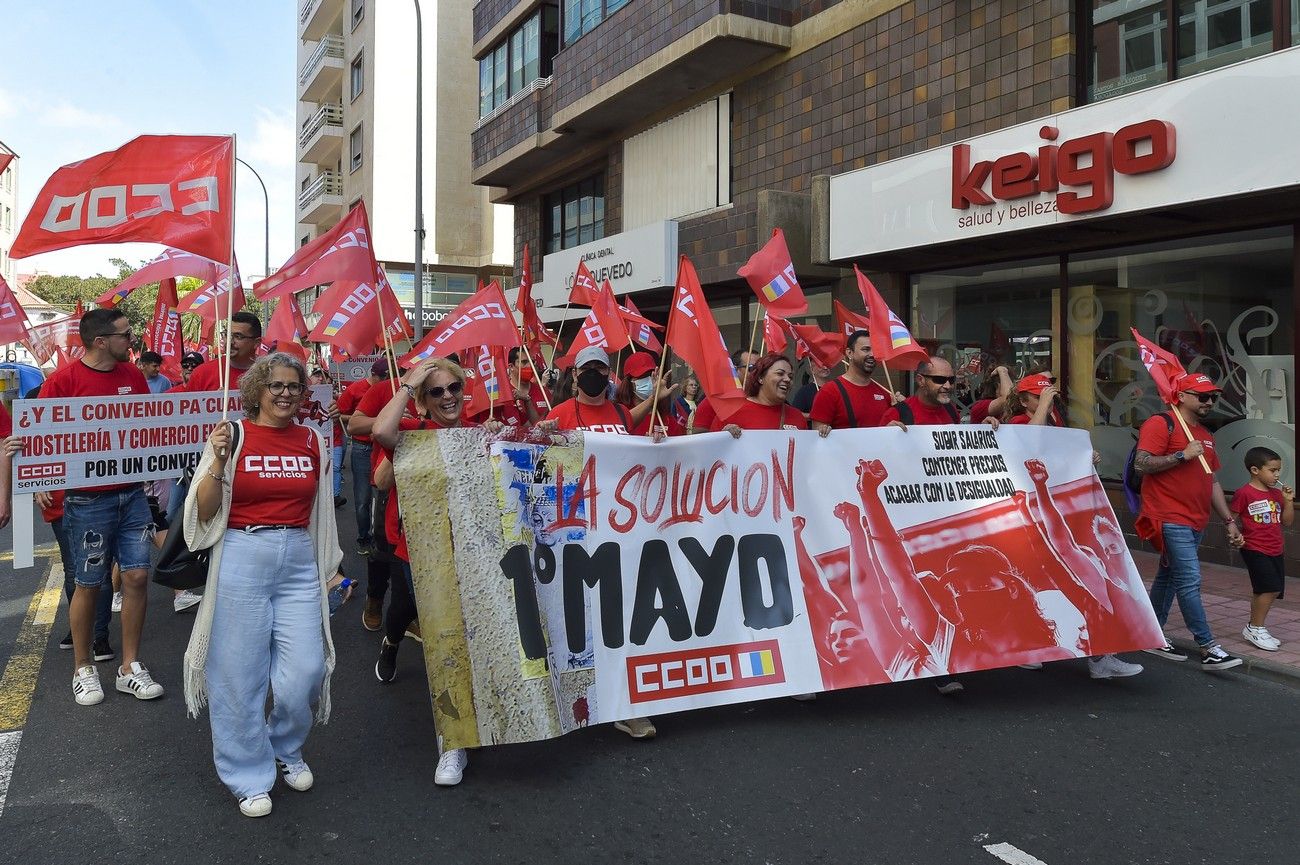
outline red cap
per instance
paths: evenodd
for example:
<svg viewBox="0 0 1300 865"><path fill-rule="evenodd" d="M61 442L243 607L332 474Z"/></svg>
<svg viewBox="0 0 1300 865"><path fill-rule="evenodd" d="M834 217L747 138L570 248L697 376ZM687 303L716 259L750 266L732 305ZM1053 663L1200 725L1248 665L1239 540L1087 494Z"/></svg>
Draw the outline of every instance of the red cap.
<svg viewBox="0 0 1300 865"><path fill-rule="evenodd" d="M639 379L653 372L656 366L656 362L653 356L646 352L635 352L628 358L623 367L624 376L631 379Z"/></svg>
<svg viewBox="0 0 1300 865"><path fill-rule="evenodd" d="M1025 393L1040 394L1048 387L1054 386L1056 380L1052 376L1045 374L1034 374L1023 378L1016 384L1016 393Z"/></svg>
<svg viewBox="0 0 1300 865"><path fill-rule="evenodd" d="M1208 375L1196 373L1189 373L1177 380L1177 392L1209 393L1218 392L1222 390Z"/></svg>

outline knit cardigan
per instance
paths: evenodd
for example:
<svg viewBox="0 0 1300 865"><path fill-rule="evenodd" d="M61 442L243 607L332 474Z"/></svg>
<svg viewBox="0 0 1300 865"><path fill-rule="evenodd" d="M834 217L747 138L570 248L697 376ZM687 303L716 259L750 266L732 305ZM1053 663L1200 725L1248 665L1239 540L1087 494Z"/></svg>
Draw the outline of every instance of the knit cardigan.
<svg viewBox="0 0 1300 865"><path fill-rule="evenodd" d="M226 461L220 509L209 521L199 521L197 494L199 479L211 473L216 460L215 452L210 443L205 448L185 502L183 528L185 540L190 549L211 548L206 586L184 658L184 693L188 715L195 717L207 701L205 670L214 615L225 534L230 514L233 477L245 436L240 435L231 457ZM316 432L322 461L308 530L313 542L321 590L322 641L324 645L325 669L316 717L320 724L328 723L330 711L330 680L335 667L335 652L329 625L328 583L338 571L342 558L338 537L332 489L332 454L320 434Z"/></svg>

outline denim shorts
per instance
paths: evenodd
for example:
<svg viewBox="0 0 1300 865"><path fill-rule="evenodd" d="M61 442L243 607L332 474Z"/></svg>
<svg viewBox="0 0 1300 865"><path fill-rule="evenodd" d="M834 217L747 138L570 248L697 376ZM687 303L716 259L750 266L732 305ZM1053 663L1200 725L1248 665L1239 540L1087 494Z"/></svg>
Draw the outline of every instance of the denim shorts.
<svg viewBox="0 0 1300 865"><path fill-rule="evenodd" d="M88 495L71 489L65 497L63 523L69 544L76 585L88 588L100 586L110 574L113 562L117 562L122 571L149 569L154 530L149 506L142 485L137 485L122 490Z"/></svg>

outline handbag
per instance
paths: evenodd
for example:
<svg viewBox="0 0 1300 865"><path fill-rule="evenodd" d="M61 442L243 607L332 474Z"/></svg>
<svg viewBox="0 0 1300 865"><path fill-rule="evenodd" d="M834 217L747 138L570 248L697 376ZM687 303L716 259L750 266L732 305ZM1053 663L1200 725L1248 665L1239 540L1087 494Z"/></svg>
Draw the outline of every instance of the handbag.
<svg viewBox="0 0 1300 865"><path fill-rule="evenodd" d="M190 590L203 586L207 580L211 549L207 547L192 551L185 542L183 524L171 528L161 549L159 558L153 569L152 582L174 590ZM231 452L233 458L237 453L242 428L238 421L232 425Z"/></svg>

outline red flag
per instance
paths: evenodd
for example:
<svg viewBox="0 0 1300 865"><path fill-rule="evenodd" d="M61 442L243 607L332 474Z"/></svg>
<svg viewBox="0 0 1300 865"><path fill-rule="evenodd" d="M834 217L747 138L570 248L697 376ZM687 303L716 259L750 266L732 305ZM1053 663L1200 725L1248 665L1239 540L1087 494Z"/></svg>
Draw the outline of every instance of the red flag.
<svg viewBox="0 0 1300 865"><path fill-rule="evenodd" d="M1177 381L1187 373L1181 363L1174 355L1142 337L1134 327L1130 329L1139 347L1140 359L1151 375L1162 401L1167 404L1174 404L1178 403Z"/></svg>
<svg viewBox="0 0 1300 865"><path fill-rule="evenodd" d="M807 301L798 283L794 268L782 230L777 227L768 242L738 270L738 275L745 278L765 308L783 318L807 313L808 307Z"/></svg>
<svg viewBox="0 0 1300 865"><path fill-rule="evenodd" d="M8 166L11 161L15 158L14 154L6 152L0 152L0 174L2 174Z"/></svg>
<svg viewBox="0 0 1300 865"><path fill-rule="evenodd" d="M181 313L192 313L214 321L218 318L225 318L228 312L232 314L242 309L246 304L244 290L237 262L234 271L235 292L230 296L231 283L228 266L221 266L221 277L217 282L208 284L187 294L178 304L177 311ZM231 308L227 311L227 303L231 304Z"/></svg>
<svg viewBox="0 0 1300 865"><path fill-rule="evenodd" d="M650 322L642 317L639 310L630 297L626 297L619 306L621 313L628 328L628 333L631 340L646 349L656 354L662 353L662 344L654 333L654 329L663 329L658 325Z"/></svg>
<svg viewBox="0 0 1300 865"><path fill-rule="evenodd" d="M839 333L843 334L846 340L853 333L860 330L870 331L870 317L852 311L838 300L834 300L833 305L836 328Z"/></svg>
<svg viewBox="0 0 1300 865"><path fill-rule="evenodd" d="M292 294L279 300L264 333L262 343L270 351L286 351L299 356L305 363L307 359L305 350L298 341L307 336L309 331L296 299Z"/></svg>
<svg viewBox="0 0 1300 865"><path fill-rule="evenodd" d="M594 307L600 294L600 290L590 272L582 260L578 265L570 291L569 299L570 303Z"/></svg>
<svg viewBox="0 0 1300 865"><path fill-rule="evenodd" d="M859 288L869 313L869 329L873 356L883 362L890 362L895 369L912 369L929 358L928 352L915 340L906 326L896 314L890 309L874 286L855 264L854 269Z"/></svg>
<svg viewBox="0 0 1300 865"><path fill-rule="evenodd" d="M137 137L120 148L59 168L38 194L9 254L13 259L84 244L138 241L160 243L219 261L228 261L232 250L231 221L234 139L227 136L168 136L149 135Z"/></svg>
<svg viewBox="0 0 1300 865"><path fill-rule="evenodd" d="M594 299L591 314L604 332L607 339L607 351L615 352L627 347L631 342L628 332L628 323L614 298L612 290L606 281ZM641 322L649 322L641 318Z"/></svg>
<svg viewBox="0 0 1300 865"><path fill-rule="evenodd" d="M0 275L0 346L21 341L28 338L28 318L22 306L5 280Z"/></svg>
<svg viewBox="0 0 1300 865"><path fill-rule="evenodd" d="M814 324L806 325L799 325L784 321L785 326L795 339L796 357L801 358L811 355L818 364L827 369L832 368L843 359L846 342L846 338L838 333L826 333Z"/></svg>
<svg viewBox="0 0 1300 865"><path fill-rule="evenodd" d="M556 361L556 366L561 369L565 369L573 365L578 352L589 346L595 346L604 349L608 354L616 350L610 348L611 341L605 327L593 308L587 315L577 333L573 338L566 353Z"/></svg>
<svg viewBox="0 0 1300 865"><path fill-rule="evenodd" d="M720 417L723 403L727 398L741 397L742 393L740 378L730 358L724 340L708 306L693 265L685 255L681 255L672 308L669 315L665 344L690 365L711 401L717 398Z"/></svg>
<svg viewBox="0 0 1300 865"><path fill-rule="evenodd" d="M313 286L333 283L341 280L372 285L377 283L378 269L371 245L371 236L365 204L363 200L354 206L344 219L327 232L296 251L275 274L268 276L254 285L253 292L256 299L265 300L281 297Z"/></svg>
<svg viewBox="0 0 1300 865"><path fill-rule="evenodd" d="M29 350L41 365L47 363L56 356L56 350L65 347L73 334L78 333L80 317L73 315L30 326L27 330L26 343Z"/></svg>
<svg viewBox="0 0 1300 865"><path fill-rule="evenodd" d="M315 302L315 310L321 314L316 326L309 335L310 341L327 343L352 355L366 354L385 341L383 336L385 328L393 339L408 339L411 335L410 327L384 272L379 268L380 280L377 288L371 284L348 281L337 281Z"/></svg>
<svg viewBox="0 0 1300 865"><path fill-rule="evenodd" d="M178 381L180 374L181 335L180 328L180 315L176 310L177 302L176 279L169 277L161 280L153 314L144 336L144 345L163 357L162 369L165 376Z"/></svg>
<svg viewBox="0 0 1300 865"><path fill-rule="evenodd" d="M116 306L138 287L172 277L191 276L206 282L215 282L225 273L226 265L179 249L169 248L119 284L96 299L96 303L105 308Z"/></svg>
<svg viewBox="0 0 1300 865"><path fill-rule="evenodd" d="M531 290L533 284L529 246L525 244L523 255L522 273L516 303L516 307L522 315L525 342L533 352L542 341L554 346L558 344L558 336L543 324L538 314L536 304L531 295Z"/></svg>
<svg viewBox="0 0 1300 865"><path fill-rule="evenodd" d="M465 368L468 374L465 413L467 417L472 417L495 408L505 402L505 378L508 372L508 351L502 346L480 346L477 355L470 354L470 362Z"/></svg>
<svg viewBox="0 0 1300 865"><path fill-rule="evenodd" d="M779 353L785 353L788 343L783 325L786 324L783 319L770 313L766 313L764 317L764 342L768 352Z"/></svg>
<svg viewBox="0 0 1300 865"><path fill-rule="evenodd" d="M493 280L486 288L463 301L399 362L402 367L409 368L428 357L443 356L481 345L513 347L520 345L519 334L505 294L498 281Z"/></svg>

